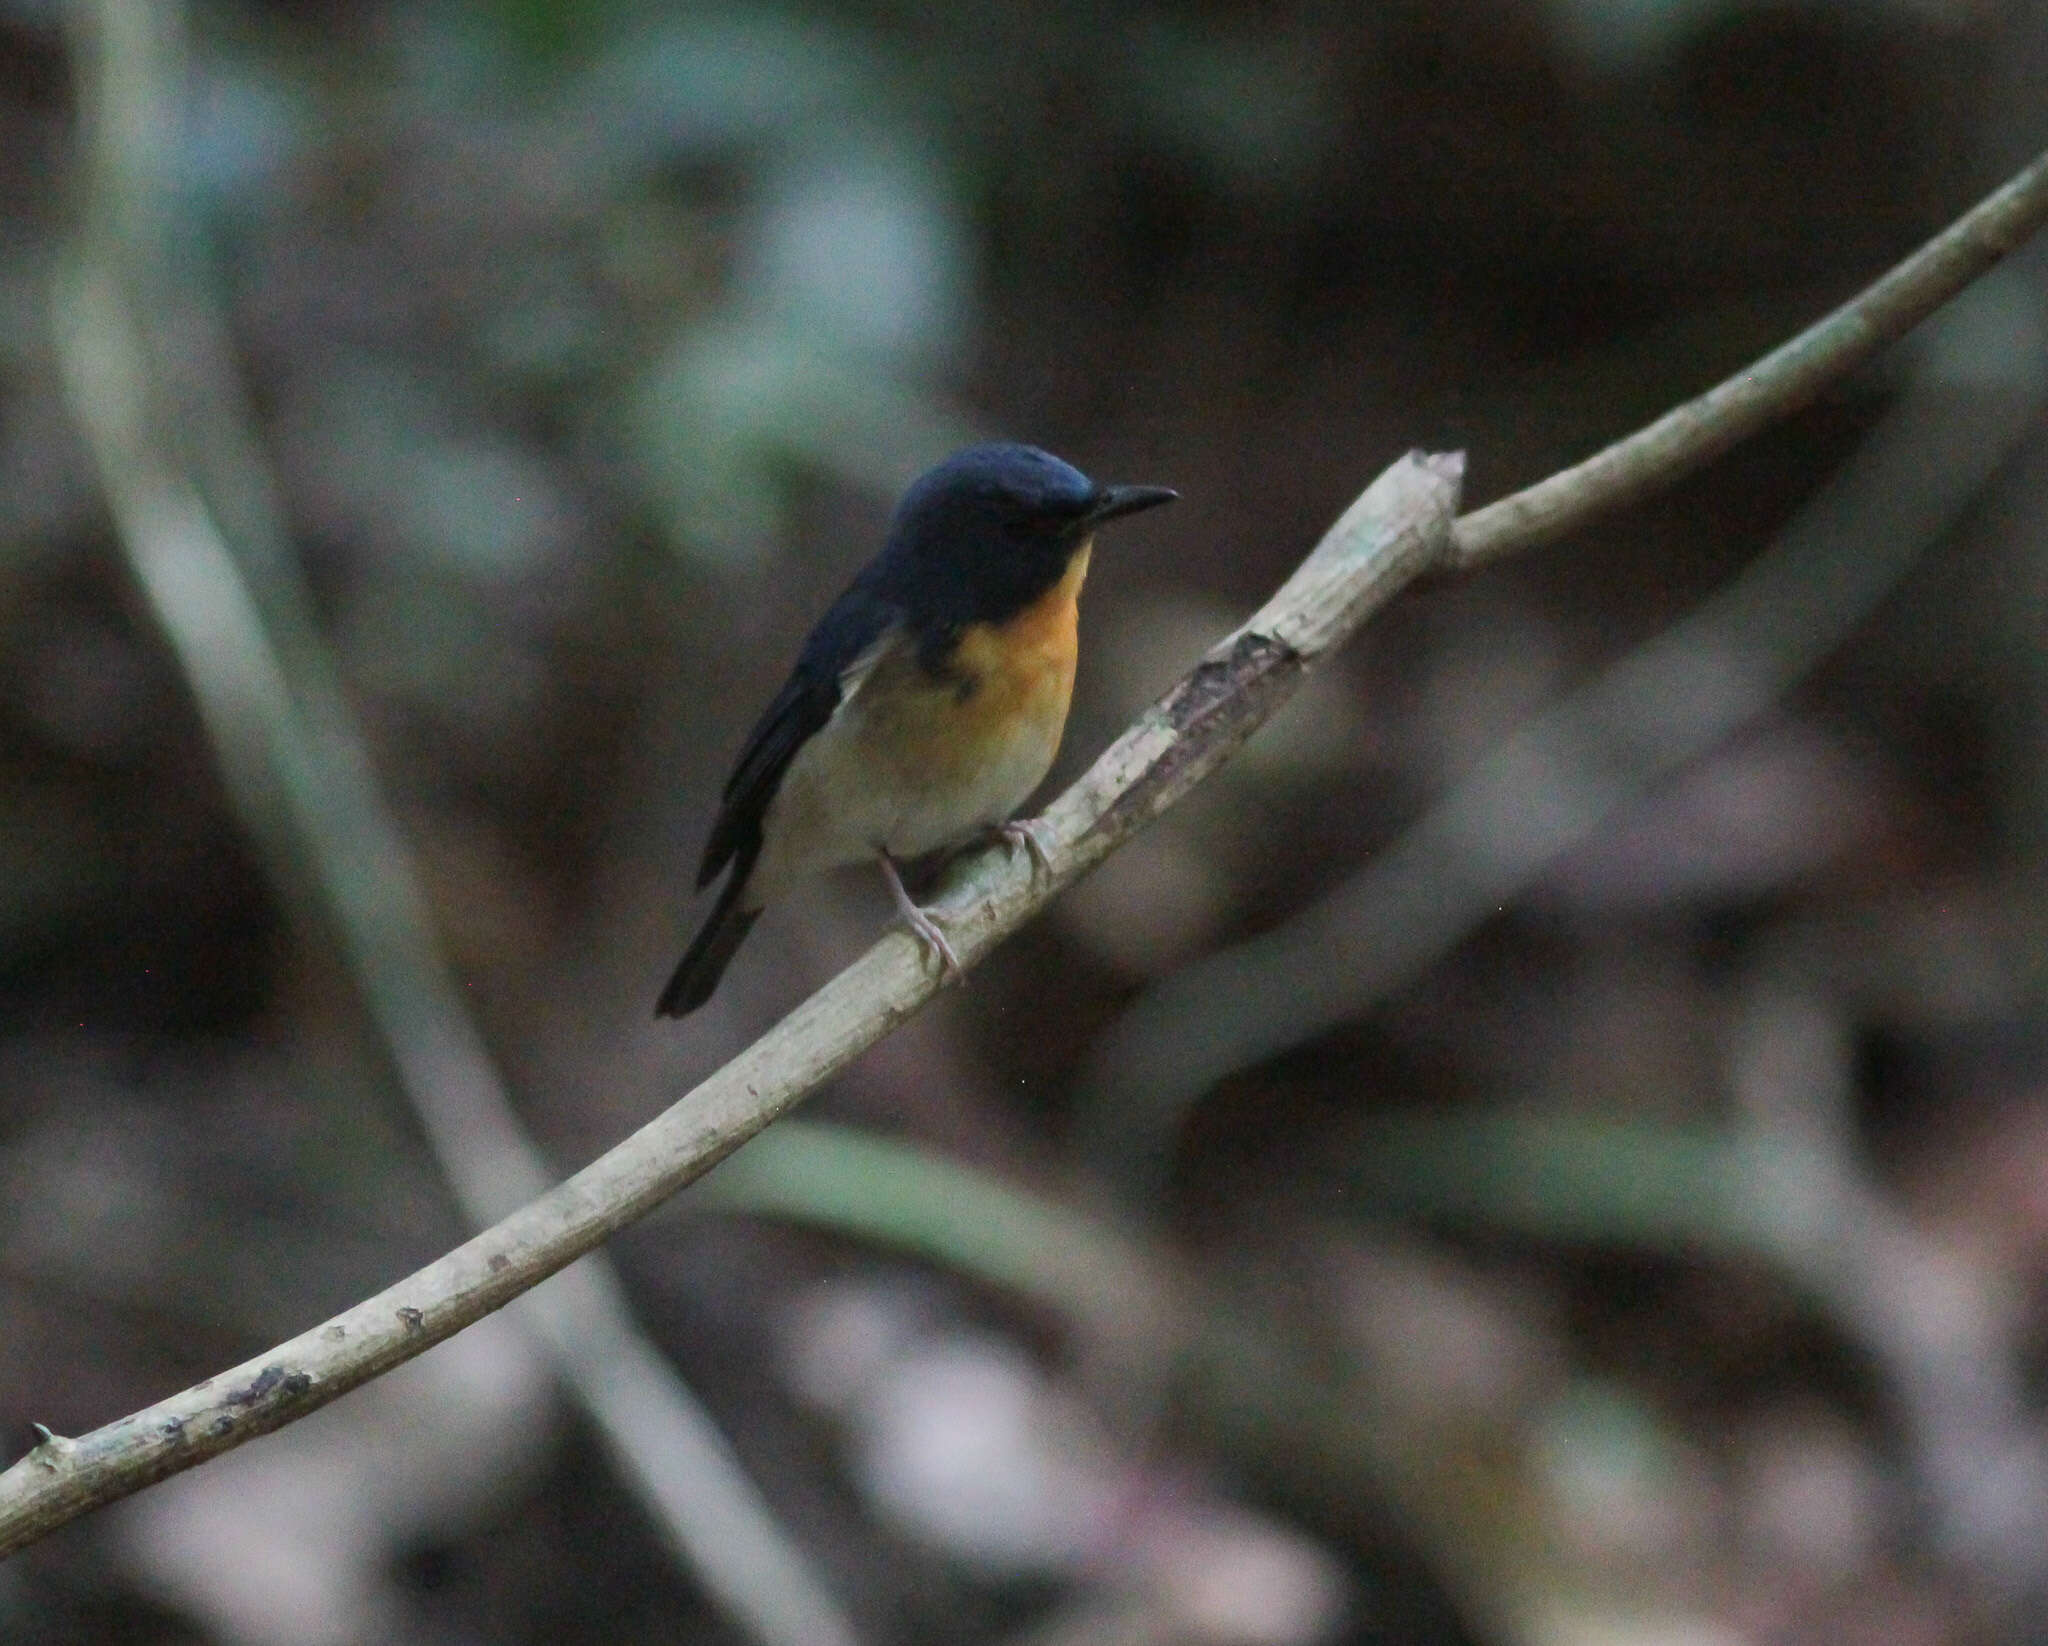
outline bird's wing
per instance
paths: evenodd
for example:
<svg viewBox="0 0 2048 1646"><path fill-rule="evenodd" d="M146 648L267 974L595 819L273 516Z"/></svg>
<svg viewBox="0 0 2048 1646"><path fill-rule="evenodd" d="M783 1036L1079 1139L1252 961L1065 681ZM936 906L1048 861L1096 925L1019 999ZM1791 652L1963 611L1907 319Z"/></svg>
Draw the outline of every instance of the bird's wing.
<svg viewBox="0 0 2048 1646"><path fill-rule="evenodd" d="M795 669L750 734L724 790L721 808L708 840L697 880L700 888L709 884L750 838L757 837L764 816L793 757L824 725L904 635L903 614L899 606L858 582L838 599L808 637Z"/></svg>

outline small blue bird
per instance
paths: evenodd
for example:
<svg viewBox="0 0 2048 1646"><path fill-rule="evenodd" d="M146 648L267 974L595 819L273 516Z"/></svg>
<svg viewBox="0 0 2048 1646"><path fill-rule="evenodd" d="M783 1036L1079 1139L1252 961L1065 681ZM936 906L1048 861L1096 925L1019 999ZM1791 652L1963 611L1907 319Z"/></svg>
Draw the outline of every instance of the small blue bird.
<svg viewBox="0 0 2048 1646"><path fill-rule="evenodd" d="M1168 487L1099 485L1045 450L998 442L962 449L914 481L895 509L884 546L812 628L791 675L748 737L727 786L698 871L700 889L731 867L716 904L658 999L657 1015L681 1017L705 1002L766 903L816 873L872 858L880 864L903 918L950 971L959 963L939 926L906 893L896 864L998 831L1043 858L1029 825L1009 820L1050 769L1068 716L1077 658L1077 604L1098 525L1175 499Z"/></svg>

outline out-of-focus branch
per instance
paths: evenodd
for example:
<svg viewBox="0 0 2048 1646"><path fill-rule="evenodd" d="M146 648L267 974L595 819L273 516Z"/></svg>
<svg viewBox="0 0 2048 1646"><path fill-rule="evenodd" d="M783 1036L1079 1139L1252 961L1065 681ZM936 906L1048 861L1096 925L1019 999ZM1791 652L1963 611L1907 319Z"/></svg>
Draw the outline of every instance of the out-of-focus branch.
<svg viewBox="0 0 2048 1646"><path fill-rule="evenodd" d="M1625 1241L1633 1248L1767 1262L1872 1356L1908 1436L1913 1484L1925 1500L1939 1548L1965 1565L1990 1600L2039 1595L2044 1569L2042 1460L2048 1439L2027 1407L2013 1335L1984 1303L1997 1284L1968 1259L1929 1240L1851 1163L1830 1149L1777 1136L1653 1123L1497 1113L1488 1115L1376 1121L1355 1138L1358 1201L1377 1215L1394 1213L1561 1240Z"/></svg>
<svg viewBox="0 0 2048 1646"><path fill-rule="evenodd" d="M1251 940L1209 954L1148 988L1102 1040L1081 1080L1076 1109L1100 1168L1142 1204L1155 1197L1183 1118L1220 1080L1360 1016L1432 967L1606 821L1757 716L1848 637L2036 429L2048 394L2048 329L2033 282L2015 270L1986 281L1947 311L1918 343L1903 391L1861 449L1749 568L1691 614L1549 708L1493 750L1369 863L1311 907ZM1875 1187L1840 1158L1817 1204L1821 1157L1754 1140L1507 1119L1454 1124L1438 1117L1425 1124L1384 1123L1354 1142L1378 1205L1471 1215L1545 1237L1598 1235L1642 1246L1726 1250L1769 1261L1814 1292L1878 1367L1901 1406L1913 1473L1945 1545L2013 1594L2040 1582L2039 1502L2001 1474L2006 1516L1985 1512L1987 1457L2002 1464L2035 1442L2019 1420L2010 1348L1989 1325L1936 1309L1933 1282L1919 1281L1906 1307L1884 1275L1939 1268Z"/></svg>
<svg viewBox="0 0 2048 1646"><path fill-rule="evenodd" d="M2035 1593L2040 1573L2038 1458L2043 1441L2022 1400L2011 1341L1982 1308L1983 1277L1927 1239L1829 1150L1795 1140L1713 1127L1492 1113L1485 1116L1380 1119L1355 1140L1350 1186L1370 1213L1427 1217L1558 1240L1593 1240L1770 1265L1858 1342L1871 1345L1915 1436L1943 1547L2004 1596ZM1552 1568L1559 1554L1531 1529L1548 1524L1492 1473L1440 1467L1441 1413L1421 1422L1391 1381L1343 1371L1343 1359L1274 1324L1256 1291L1206 1292L1155 1244L914 1146L822 1124L791 1122L714 1173L680 1207L793 1221L928 1258L986 1284L1017 1290L1079 1323L1092 1345L1131 1358L1144 1380L1168 1379L1175 1409L1252 1472L1280 1434L1312 1465L1290 1483L1331 1499L1385 1497L1465 1610L1505 1641L1602 1638L1601 1598ZM1530 1493L1544 1490L1511 1424L1485 1447ZM1545 1609L1570 1611L1573 1628L1555 1629Z"/></svg>
<svg viewBox="0 0 2048 1646"><path fill-rule="evenodd" d="M1030 1297L1080 1324L1094 1338L1162 1362L1171 1355L1183 1300L1162 1279L1155 1261L1136 1242L1122 1239L1088 1217L917 1146L826 1123L791 1120L710 1174L680 1205L691 1212L727 1210L812 1224L901 1250Z"/></svg>
<svg viewBox="0 0 2048 1646"><path fill-rule="evenodd" d="M176 152L183 16L174 0L139 5L106 0L73 13L90 159L86 222L58 297L57 337L68 386L134 574L187 676L238 814L265 851L276 880L334 933L375 1029L461 1207L473 1225L484 1226L545 1191L555 1174L524 1131L441 950L414 855L383 800L366 744L319 632L202 273L183 264L164 157ZM601 1254L523 1302L522 1311L665 1539L724 1608L767 1646L851 1646L855 1633L806 1556L779 1524L709 1416L635 1322L618 1276Z"/></svg>
<svg viewBox="0 0 2048 1646"><path fill-rule="evenodd" d="M293 1420L510 1301L707 1170L921 1006L938 988L913 937L893 931L785 1020L655 1120L557 1188L387 1291L263 1356L76 1441L53 1436L0 1476L0 1553L18 1547L79 1514ZM994 851L964 862L949 882L948 930L964 963L974 963L1061 890L1214 771L1298 686L1307 668L1422 572L1446 565L1461 465L1454 459L1408 459L1392 468L1351 507L1274 599L1129 729L1041 819L1052 871L1042 876ZM1857 324L1891 336L1906 329L2048 215L2048 155L1958 226L1972 254L1951 285L1915 285L1912 302L1882 295ZM1626 470L1611 477L1613 502L1631 500L1644 482ZM1528 524L1526 541L1540 540L1551 523L1541 515ZM1831 356L1842 371L1865 351ZM1506 534L1485 551L1505 552Z"/></svg>
<svg viewBox="0 0 2048 1646"><path fill-rule="evenodd" d="M1752 719L1852 632L2035 424L2048 393L2043 316L2024 282L1986 282L1929 337L1906 389L1868 443L1751 566L1699 608L1554 705L1491 751L1369 863L1312 906L1254 938L1207 955L1149 987L1102 1039L1082 1077L1076 1107L1102 1169L1142 1195L1158 1183L1165 1151L1187 1108L1220 1080L1356 1017L1439 961L1603 822Z"/></svg>
<svg viewBox="0 0 2048 1646"><path fill-rule="evenodd" d="M1243 1279L1208 1285L1177 1263L1162 1245L909 1143L871 1137L831 1124L792 1120L710 1175L677 1209L788 1220L923 1257L983 1283L1018 1291L1076 1323L1092 1352L1108 1352L1128 1379L1159 1387L1177 1416L1251 1478L1285 1478L1293 1501L1318 1504L1335 1520L1395 1521L1479 1638L1517 1643L1615 1638L1616 1597L1589 1588L1540 1529L1553 1519L1529 1507L1547 1488L1526 1436L1501 1412L1468 1414L1484 1440L1460 1431L1464 1455L1487 1455L1488 1468L1445 1468L1443 1412L1417 1405L1414 1387L1378 1374L1333 1314L1329 1338L1305 1342L1295 1323L1278 1320L1271 1291ZM1624 1598L1633 1638L1689 1638L1688 1618L1656 1615L1664 1601L1637 1588ZM1711 1140L1701 1140L1700 1153L1719 1162Z"/></svg>

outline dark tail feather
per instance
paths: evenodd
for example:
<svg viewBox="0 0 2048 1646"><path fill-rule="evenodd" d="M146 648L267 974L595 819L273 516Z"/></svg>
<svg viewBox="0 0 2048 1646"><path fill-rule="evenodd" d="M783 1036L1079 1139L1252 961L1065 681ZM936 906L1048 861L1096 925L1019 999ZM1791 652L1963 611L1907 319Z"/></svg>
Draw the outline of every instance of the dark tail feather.
<svg viewBox="0 0 2048 1646"><path fill-rule="evenodd" d="M696 1009L711 996L730 961L762 911L741 909L740 899L752 868L752 854L744 854L733 870L713 910L683 956L656 1004L656 1016L681 1018Z"/></svg>

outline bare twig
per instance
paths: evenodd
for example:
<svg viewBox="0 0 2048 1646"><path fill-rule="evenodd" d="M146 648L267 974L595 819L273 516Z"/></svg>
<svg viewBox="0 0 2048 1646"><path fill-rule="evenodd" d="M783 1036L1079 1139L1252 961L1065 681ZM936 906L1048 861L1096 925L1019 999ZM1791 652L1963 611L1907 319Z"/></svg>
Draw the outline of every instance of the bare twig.
<svg viewBox="0 0 2048 1646"><path fill-rule="evenodd" d="M707 1170L921 1006L939 986L914 938L894 930L784 1021L656 1119L555 1189L395 1286L254 1360L77 1440L47 1439L0 1476L0 1554L19 1547L67 1520L304 1415L514 1299ZM1303 567L1246 627L1224 641L1118 741L1042 817L1051 874L985 852L954 878L947 930L964 965L974 963L1070 882L1206 777L1294 691L1309 668L1395 590L1441 559L1459 491L1460 459L1408 457L1388 471L1330 531Z"/></svg>
<svg viewBox="0 0 2048 1646"><path fill-rule="evenodd" d="M0 1477L0 1553L17 1548L67 1520L300 1416L508 1302L708 1169L922 1005L937 989L914 938L893 931L781 1023L647 1126L551 1192L385 1292L263 1356L77 1440L47 1439ZM1408 459L1388 471L1338 522L1300 571L1250 623L1220 645L1049 808L1043 820L1053 872L1035 883L1028 867L985 852L954 874L947 927L962 961L971 965L1064 887L1207 776L1296 689L1307 667L1423 571L1445 564L1461 465L1454 459ZM1914 284L1909 303L1881 282L1856 328L1889 337L1905 330L2048 214L2048 155L1944 236L1975 248L1952 285ZM1726 410L1734 435L1708 419L1692 432L1700 451L1718 450L1764 414L1740 396ZM1600 480L1622 502L1648 483L1627 467ZM1532 542L1556 526L1540 510L1523 528ZM1863 356L1860 347L1830 354L1839 371ZM1505 552L1506 525L1483 545L1483 554Z"/></svg>
<svg viewBox="0 0 2048 1646"><path fill-rule="evenodd" d="M1563 536L1585 523L1666 487L1763 427L1809 402L1820 390L1911 329L2032 236L2048 213L2048 154L2044 154L1871 286L1782 346L1708 391L1575 466L1459 519L1453 537L1455 564L1465 568Z"/></svg>

